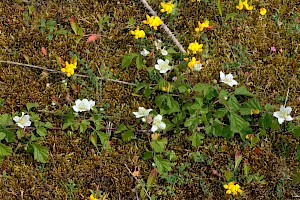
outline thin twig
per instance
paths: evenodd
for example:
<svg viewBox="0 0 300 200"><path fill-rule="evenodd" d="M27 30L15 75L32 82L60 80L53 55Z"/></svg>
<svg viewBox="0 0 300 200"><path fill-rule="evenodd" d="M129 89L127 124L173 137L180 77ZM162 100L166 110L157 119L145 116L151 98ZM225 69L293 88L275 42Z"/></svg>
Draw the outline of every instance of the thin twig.
<svg viewBox="0 0 300 200"><path fill-rule="evenodd" d="M288 88L285 100L284 107L285 107L288 99L289 93L289 88Z"/></svg>
<svg viewBox="0 0 300 200"><path fill-rule="evenodd" d="M141 184L143 189L145 192L148 198L151 200L151 198L148 193L146 189L144 184L139 181L132 173L131 171L125 163L124 164L125 166L129 172L139 184Z"/></svg>
<svg viewBox="0 0 300 200"><path fill-rule="evenodd" d="M175 44L180 50L183 54L186 54L186 52L182 45L179 42L171 31L166 24L162 23L162 25L161 25L167 34L168 35L170 36L172 40ZM147 9L148 9L151 14L151 15L156 16L157 16L157 14L151 7L147 2L146 0L141 0L141 2L146 8Z"/></svg>
<svg viewBox="0 0 300 200"><path fill-rule="evenodd" d="M39 69L55 73L66 74L65 72L58 71L53 69L45 68L46 67L37 66L29 64L20 63L11 61L6 61L0 60L0 63L4 63L17 65L22 66L30 67L32 68ZM111 79L104 77L99 77L100 80L104 80L107 81L120 83L128 85L136 86L136 84L123 81ZM74 76L88 78L90 77L88 75L74 74Z"/></svg>

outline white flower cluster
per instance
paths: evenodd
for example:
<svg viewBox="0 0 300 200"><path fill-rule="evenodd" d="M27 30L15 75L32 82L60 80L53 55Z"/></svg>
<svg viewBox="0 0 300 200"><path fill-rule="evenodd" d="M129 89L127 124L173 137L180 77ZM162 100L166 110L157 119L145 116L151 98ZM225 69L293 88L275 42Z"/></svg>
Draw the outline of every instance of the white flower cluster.
<svg viewBox="0 0 300 200"><path fill-rule="evenodd" d="M158 114L158 115L154 117L152 124L152 126L151 131L154 132L158 130L164 130L166 128L166 124L163 122L162 121L162 115ZM146 109L143 107L139 107L138 110L138 112L133 112L133 113L136 117L137 118L142 118L142 121L146 122L146 119L149 115L152 110L153 109Z"/></svg>

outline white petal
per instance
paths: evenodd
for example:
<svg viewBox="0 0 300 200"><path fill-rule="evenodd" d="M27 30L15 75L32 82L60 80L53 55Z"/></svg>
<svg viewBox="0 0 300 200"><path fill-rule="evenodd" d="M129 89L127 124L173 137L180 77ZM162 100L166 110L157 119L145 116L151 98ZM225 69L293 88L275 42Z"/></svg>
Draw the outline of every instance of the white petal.
<svg viewBox="0 0 300 200"><path fill-rule="evenodd" d="M18 122L20 119L20 117L18 116L16 116L12 119L16 122Z"/></svg>
<svg viewBox="0 0 300 200"><path fill-rule="evenodd" d="M154 121L161 121L162 119L162 115L158 114L154 119Z"/></svg>
<svg viewBox="0 0 300 200"><path fill-rule="evenodd" d="M80 98L79 100L78 98L75 102L75 105L78 106L81 102Z"/></svg>
<svg viewBox="0 0 300 200"><path fill-rule="evenodd" d="M158 127L155 125L153 125L151 129L152 133L153 132L157 131Z"/></svg>
<svg viewBox="0 0 300 200"><path fill-rule="evenodd" d="M156 64L155 67L156 70L160 70L161 69L160 65Z"/></svg>
<svg viewBox="0 0 300 200"><path fill-rule="evenodd" d="M167 59L165 61L166 64L169 64L170 61Z"/></svg>
<svg viewBox="0 0 300 200"><path fill-rule="evenodd" d="M283 118L278 118L279 125L280 124L281 124L286 120Z"/></svg>
<svg viewBox="0 0 300 200"><path fill-rule="evenodd" d="M233 75L230 73L226 75L226 78L234 80L233 79Z"/></svg>
<svg viewBox="0 0 300 200"><path fill-rule="evenodd" d="M24 125L20 123L17 123L18 126L22 128L24 128Z"/></svg>
<svg viewBox="0 0 300 200"><path fill-rule="evenodd" d="M30 126L32 124L30 123L32 122L28 121L24 123L24 126Z"/></svg>
<svg viewBox="0 0 300 200"><path fill-rule="evenodd" d="M158 126L160 129L164 130L166 128L166 124L163 122L161 122Z"/></svg>
<svg viewBox="0 0 300 200"><path fill-rule="evenodd" d="M277 118L281 118L281 112L279 111L276 112L275 113L274 111L273 116Z"/></svg>
<svg viewBox="0 0 300 200"><path fill-rule="evenodd" d="M168 55L167 49L166 51L164 47L162 50L161 48L161 54L164 56Z"/></svg>
<svg viewBox="0 0 300 200"><path fill-rule="evenodd" d="M95 106L95 101L91 100L90 99L89 104L91 108L94 106Z"/></svg>
<svg viewBox="0 0 300 200"><path fill-rule="evenodd" d="M232 80L231 82L232 86L234 85L238 85L238 82L236 80Z"/></svg>
<svg viewBox="0 0 300 200"><path fill-rule="evenodd" d="M160 59L156 62L160 65L165 62L161 59Z"/></svg>
<svg viewBox="0 0 300 200"><path fill-rule="evenodd" d="M73 110L76 112L79 112L79 110L77 106L73 106Z"/></svg>
<svg viewBox="0 0 300 200"><path fill-rule="evenodd" d="M144 114L146 115L144 116L148 116L149 114L152 110L153 109L147 109Z"/></svg>
<svg viewBox="0 0 300 200"><path fill-rule="evenodd" d="M285 120L288 121L292 121L294 119L290 116L291 115L287 116Z"/></svg>
<svg viewBox="0 0 300 200"><path fill-rule="evenodd" d="M225 78L225 75L221 70L220 74L220 78L222 82Z"/></svg>
<svg viewBox="0 0 300 200"><path fill-rule="evenodd" d="M285 110L285 108L282 104L280 107L280 112L284 112Z"/></svg>
<svg viewBox="0 0 300 200"><path fill-rule="evenodd" d="M292 108L290 107L286 107L285 109L288 115L289 114L292 112Z"/></svg>

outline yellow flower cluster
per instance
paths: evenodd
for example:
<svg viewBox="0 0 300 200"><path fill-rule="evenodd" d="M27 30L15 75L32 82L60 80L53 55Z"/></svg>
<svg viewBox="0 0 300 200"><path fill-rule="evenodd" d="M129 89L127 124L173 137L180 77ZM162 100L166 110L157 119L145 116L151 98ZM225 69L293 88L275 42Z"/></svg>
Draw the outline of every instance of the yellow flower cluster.
<svg viewBox="0 0 300 200"><path fill-rule="evenodd" d="M198 26L200 27L195 28L195 31L198 32L203 31L203 29L209 27L209 22L210 21L206 20L202 23L201 24L199 20L198 22Z"/></svg>
<svg viewBox="0 0 300 200"><path fill-rule="evenodd" d="M202 46L203 48L203 44L199 44L196 40L194 43L190 43L188 49L188 53L189 55L189 50L192 51L193 54L196 54L198 52L202 52L203 51Z"/></svg>
<svg viewBox="0 0 300 200"><path fill-rule="evenodd" d="M200 60L197 61L195 57L192 57L192 60L188 63L188 67L192 70L193 69L195 64L200 64Z"/></svg>
<svg viewBox="0 0 300 200"><path fill-rule="evenodd" d="M146 15L147 20L144 20L143 22L144 24L148 24L149 26L155 28L153 29L157 30L157 27L161 25L163 23L161 19L157 16L151 16L151 17L148 15Z"/></svg>
<svg viewBox="0 0 300 200"><path fill-rule="evenodd" d="M169 3L160 2L162 3L160 4L162 8L160 11L163 12L161 13L167 12L167 14L170 14L172 11L174 7L174 3L173 5L172 1L167 2Z"/></svg>
<svg viewBox="0 0 300 200"><path fill-rule="evenodd" d="M131 34L135 36L135 39L144 38L145 38L145 32L144 31L139 29L139 26L137 26L136 30L132 31L131 30Z"/></svg>
<svg viewBox="0 0 300 200"><path fill-rule="evenodd" d="M200 0L199 0L191 0L191 2L197 2L195 1L200 2Z"/></svg>
<svg viewBox="0 0 300 200"><path fill-rule="evenodd" d="M226 189L227 189L226 194L230 194L237 195L238 193L242 193L243 191L241 190L239 185L234 182L230 182L230 183L224 185L223 187Z"/></svg>
<svg viewBox="0 0 300 200"><path fill-rule="evenodd" d="M91 200L98 200L97 197L96 199L92 193L89 198Z"/></svg>
<svg viewBox="0 0 300 200"><path fill-rule="evenodd" d="M246 2L249 0L245 0L244 2L241 0L239 0L239 5L235 7L239 10L242 10L245 5L245 9L249 11L251 11L253 8L253 6L251 6Z"/></svg>
<svg viewBox="0 0 300 200"><path fill-rule="evenodd" d="M74 62L70 62L70 65L66 60L66 64L65 68L61 68L62 73L63 72L66 72L68 77L69 77L74 74L74 69L76 69L77 63L76 58L72 61Z"/></svg>
<svg viewBox="0 0 300 200"><path fill-rule="evenodd" d="M266 14L267 12L268 11L264 8L260 8L260 13L262 16Z"/></svg>

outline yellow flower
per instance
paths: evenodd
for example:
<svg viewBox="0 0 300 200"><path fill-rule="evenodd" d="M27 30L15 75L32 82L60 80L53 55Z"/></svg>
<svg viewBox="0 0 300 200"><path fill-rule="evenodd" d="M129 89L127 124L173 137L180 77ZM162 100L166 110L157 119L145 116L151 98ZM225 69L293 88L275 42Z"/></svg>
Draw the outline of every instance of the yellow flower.
<svg viewBox="0 0 300 200"><path fill-rule="evenodd" d="M173 5L172 1L167 2L169 3L165 3L161 2L162 9L160 10L162 13L167 12L167 14L170 14L172 11L174 7L174 3Z"/></svg>
<svg viewBox="0 0 300 200"><path fill-rule="evenodd" d="M145 38L145 32L144 31L139 29L139 26L137 26L136 30L132 31L131 30L131 34L135 36L135 39L144 38Z"/></svg>
<svg viewBox="0 0 300 200"><path fill-rule="evenodd" d="M209 27L209 22L210 21L206 20L202 23L201 24L199 20L198 22L198 26L200 27L195 28L195 30L196 32L203 31L203 29Z"/></svg>
<svg viewBox="0 0 300 200"><path fill-rule="evenodd" d="M166 86L162 87L162 91L169 92L170 88L170 84L169 82Z"/></svg>
<svg viewBox="0 0 300 200"><path fill-rule="evenodd" d="M72 61L74 62L70 62L70 65L66 60L65 68L61 68L62 73L63 72L66 72L68 77L69 77L74 74L74 69L78 68L75 66L77 66L77 62L76 58Z"/></svg>
<svg viewBox="0 0 300 200"><path fill-rule="evenodd" d="M189 50L191 50L193 54L196 54L198 52L202 52L203 51L202 46L203 48L203 44L199 44L196 40L194 43L190 43L188 49Z"/></svg>
<svg viewBox="0 0 300 200"><path fill-rule="evenodd" d="M100 200L96 198L95 198L93 194L91 194L89 198L91 200Z"/></svg>
<svg viewBox="0 0 300 200"><path fill-rule="evenodd" d="M200 0L199 0L191 0L191 2L197 2L195 1L200 2Z"/></svg>
<svg viewBox="0 0 300 200"><path fill-rule="evenodd" d="M146 17L147 19L143 21L144 24L148 24L149 26L155 28L153 29L157 30L157 27L161 25L163 23L161 19L157 16L151 16L151 17L148 15L146 15Z"/></svg>
<svg viewBox="0 0 300 200"><path fill-rule="evenodd" d="M197 61L195 57L192 57L192 60L188 63L188 67L192 70L193 69L195 64L200 64L200 60Z"/></svg>
<svg viewBox="0 0 300 200"><path fill-rule="evenodd" d="M267 12L268 11L264 8L260 8L260 13L262 16L266 14Z"/></svg>
<svg viewBox="0 0 300 200"><path fill-rule="evenodd" d="M239 5L235 7L239 10L242 10L244 5L245 7L245 9L249 11L251 11L253 8L253 6L251 6L246 2L249 0L245 0L244 2L241 0L239 0Z"/></svg>
<svg viewBox="0 0 300 200"><path fill-rule="evenodd" d="M234 182L230 182L230 183L224 185L223 187L226 189L227 189L226 194L230 194L237 195L238 193L242 193L243 191L241 190L239 185Z"/></svg>
<svg viewBox="0 0 300 200"><path fill-rule="evenodd" d="M246 10L251 11L253 8L253 6L249 6L249 3L248 5L247 0L245 0L243 3L246 9Z"/></svg>

